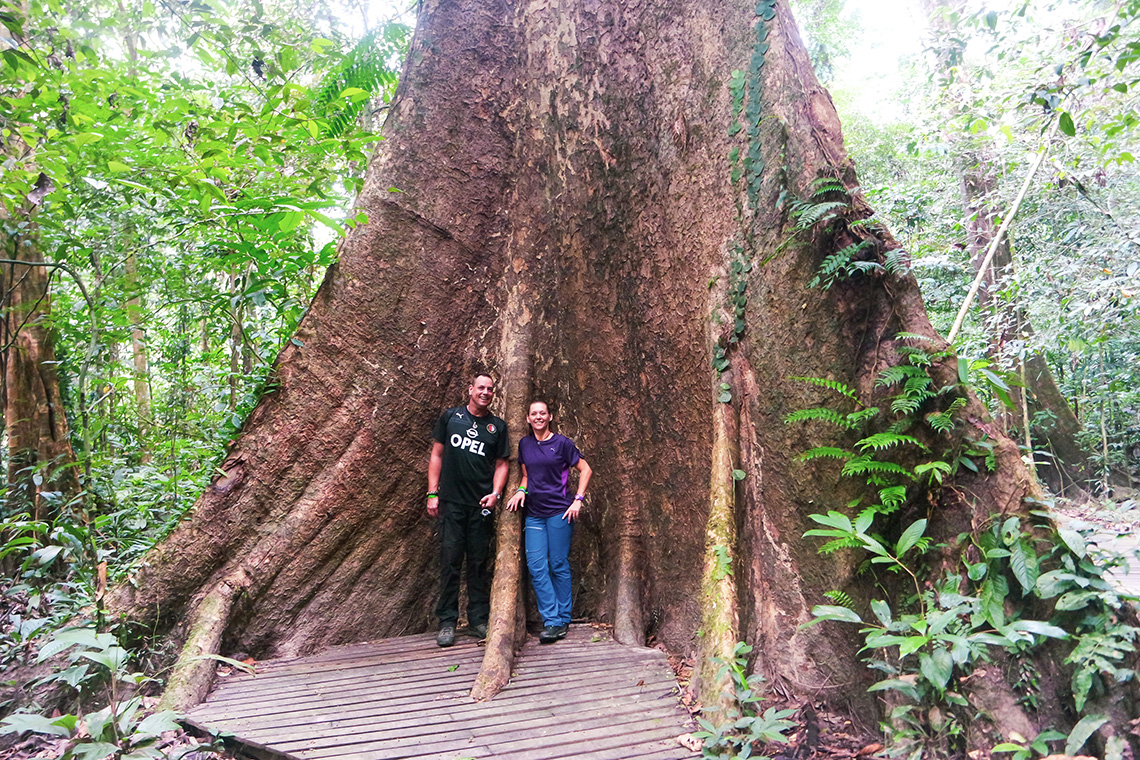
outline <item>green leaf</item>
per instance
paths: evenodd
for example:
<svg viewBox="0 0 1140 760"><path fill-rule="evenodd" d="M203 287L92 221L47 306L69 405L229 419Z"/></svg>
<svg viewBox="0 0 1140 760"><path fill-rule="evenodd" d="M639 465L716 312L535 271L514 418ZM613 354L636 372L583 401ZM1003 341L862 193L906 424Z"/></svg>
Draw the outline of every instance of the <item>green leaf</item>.
<svg viewBox="0 0 1140 760"><path fill-rule="evenodd" d="M73 139L74 145L77 147L81 147L101 141L104 137L104 135L96 132L85 132L76 135Z"/></svg>
<svg viewBox="0 0 1140 760"><path fill-rule="evenodd" d="M812 613L815 617L811 624L828 620L853 623L863 623L862 618L854 611L845 607L830 605L818 605L812 608Z"/></svg>
<svg viewBox="0 0 1140 760"><path fill-rule="evenodd" d="M1107 716L1099 715L1090 715L1082 718L1071 731L1066 742L1065 755L1075 756L1095 731L1108 720Z"/></svg>
<svg viewBox="0 0 1140 760"><path fill-rule="evenodd" d="M167 731L179 730L180 726L177 721L177 713L168 710L153 714L143 719L136 728L132 737L136 741L142 738L155 737Z"/></svg>
<svg viewBox="0 0 1140 760"><path fill-rule="evenodd" d="M924 534L927 523L927 519L921 519L912 524L905 529L898 541L895 548L895 553L897 557L901 559L907 552L917 544Z"/></svg>
<svg viewBox="0 0 1140 760"><path fill-rule="evenodd" d="M1096 591L1071 591L1062 595L1055 604L1055 609L1059 611L1071 611L1081 609L1087 606L1091 602L1099 598L1100 593Z"/></svg>
<svg viewBox="0 0 1140 760"><path fill-rule="evenodd" d="M920 702L921 698L917 689L912 682L901 679L888 679L876 683L867 690L870 692L888 690L898 691L916 702Z"/></svg>
<svg viewBox="0 0 1140 760"><path fill-rule="evenodd" d="M6 717L0 722L4 726L0 730L0 734L9 733L21 733L27 731L64 737L68 737L72 734L67 728L59 724L59 719L51 719L40 715L29 713L17 713Z"/></svg>
<svg viewBox="0 0 1140 760"><path fill-rule="evenodd" d="M953 668L953 661L949 652L941 647L930 654L922 653L919 658L920 666L920 671L924 677L941 691L945 689L951 676Z"/></svg>
<svg viewBox="0 0 1140 760"><path fill-rule="evenodd" d="M121 748L115 744L107 742L81 742L72 749L72 757L78 760L103 760L116 754L121 751Z"/></svg>
<svg viewBox="0 0 1140 760"><path fill-rule="evenodd" d="M118 173L131 171L132 167L119 161L111 160L106 163L109 171Z"/></svg>
<svg viewBox="0 0 1140 760"><path fill-rule="evenodd" d="M278 223L279 229L283 232L289 232L296 228L304 219L305 215L302 211L288 211L282 214Z"/></svg>
<svg viewBox="0 0 1140 760"><path fill-rule="evenodd" d="M1035 587L1036 579L1035 567L1031 567L1025 547L1021 541L1016 541L1010 545L1010 567L1015 577L1026 593L1031 593Z"/></svg>
<svg viewBox="0 0 1140 760"><path fill-rule="evenodd" d="M732 476L735 481L741 481L747 477L746 471L739 469L734 469L732 472Z"/></svg>
<svg viewBox="0 0 1140 760"><path fill-rule="evenodd" d="M877 617L884 627L890 627L892 623L892 616L889 604L883 600L873 600L871 603L871 608L876 617Z"/></svg>
<svg viewBox="0 0 1140 760"><path fill-rule="evenodd" d="M1082 536L1077 531L1067 528L1062 528L1058 530L1058 535L1069 549L1074 554L1079 558L1085 557L1087 552L1087 546Z"/></svg>
<svg viewBox="0 0 1140 760"><path fill-rule="evenodd" d="M1060 114L1058 128L1064 134L1070 137L1075 136L1075 126L1071 116L1066 110Z"/></svg>
<svg viewBox="0 0 1140 760"><path fill-rule="evenodd" d="M965 384L968 382L969 360L963 357L959 357L957 362L959 383Z"/></svg>
<svg viewBox="0 0 1140 760"><path fill-rule="evenodd" d="M919 651L927 645L930 641L929 637L925 636L909 636L899 646L899 656L904 657L915 652Z"/></svg>
<svg viewBox="0 0 1140 760"><path fill-rule="evenodd" d="M1060 627L1042 621L1032 620L1019 620L1012 623L1007 627L1012 630L1021 631L1051 638L1064 639L1069 638L1069 633Z"/></svg>

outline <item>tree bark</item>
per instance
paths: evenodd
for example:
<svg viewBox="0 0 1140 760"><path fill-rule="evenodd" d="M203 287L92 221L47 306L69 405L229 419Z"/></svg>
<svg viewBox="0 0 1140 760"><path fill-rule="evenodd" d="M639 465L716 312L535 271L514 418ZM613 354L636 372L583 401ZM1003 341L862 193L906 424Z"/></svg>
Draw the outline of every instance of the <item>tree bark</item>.
<svg viewBox="0 0 1140 760"><path fill-rule="evenodd" d="M24 225L22 231L3 235L5 260L22 262L3 264L3 318L1 323L4 366L4 419L8 440L7 515L27 511L35 520L51 520L80 490L75 457L71 444L50 326L50 268L44 265L31 215L26 212L20 215ZM15 227L10 218L7 226Z"/></svg>
<svg viewBox="0 0 1140 760"><path fill-rule="evenodd" d="M793 461L809 444L805 430L784 425L786 413L818 404L818 390L790 378L803 375L839 379L873 398L877 373L898 359L899 331L920 334L943 346L929 324L915 280L908 274L853 279L826 291L806 287L824 257L863 236L878 256L898 246L885 230L839 226L775 256L790 234L783 194L805 195L820 176L857 186L831 99L816 81L786 6L764 19L753 0L713 3L672 0L430 0L424 3L406 69L358 205L371 219L347 238L295 337L276 360L276 379L188 519L149 555L136 583L118 587L111 608L201 648L259 656L301 654L334 644L430 629L438 548L423 506L428 429L441 408L458 403L474 369L497 366L504 391L498 410L518 437L529 396L549 398L596 473L575 541L576 614L615 623L621 636L643 641L648 631L674 650L694 654L703 620L718 621L718 652L739 639L756 646L756 666L784 691L850 708L871 706L857 642L822 626L801 630L827 589L865 595L852 557L820 554L802 537L810 513L831 508L836 471ZM968 529L978 515L1017 510L1029 484L1015 445L999 434L973 399L965 411L970 433L997 441L997 472L961 475L960 488L973 499L929 507L932 533L942 539ZM184 706L201 695L207 675L177 668L167 701ZM746 129L734 129L733 70L747 72ZM740 329L724 300L730 279L747 287ZM495 625L509 621L510 583L495 586ZM734 570L729 583L709 569L723 545ZM727 350L732 370L709 383L717 346ZM957 382L952 362L934 369L939 386ZM847 219L871 213L856 193ZM732 402L721 404L719 382L730 383ZM490 645L501 656L506 631Z"/></svg>

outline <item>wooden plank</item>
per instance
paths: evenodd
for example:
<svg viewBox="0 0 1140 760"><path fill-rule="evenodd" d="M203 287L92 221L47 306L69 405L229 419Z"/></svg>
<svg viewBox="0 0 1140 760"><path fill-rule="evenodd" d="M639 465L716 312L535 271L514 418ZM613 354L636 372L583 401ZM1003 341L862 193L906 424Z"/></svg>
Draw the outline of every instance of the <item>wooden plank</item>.
<svg viewBox="0 0 1140 760"><path fill-rule="evenodd" d="M302 710L319 710L342 704L347 696L359 698L358 703L377 703L416 695L428 690L438 693L454 694L458 690L469 690L477 673L473 671L457 677L455 673L436 674L418 681L403 681L393 684L364 684L350 690L311 691L295 702L289 698L279 701L224 702L216 708L192 712L195 718L218 720L237 717L279 716L298 711L297 705L303 704ZM614 679L609 671L603 670L589 673L579 673L543 679L536 679L533 683L522 679L511 682L496 700L515 696L520 692L544 694L569 688L603 688ZM671 679L649 679L642 677L635 683L648 689L659 688L665 686L676 687Z"/></svg>
<svg viewBox="0 0 1140 760"><path fill-rule="evenodd" d="M569 758L599 760L628 754L625 750L653 745L652 749L661 749L659 742L664 742L681 732L676 726L636 726L636 737L629 734L633 727L619 725L575 734L566 734L551 738L558 742L544 745L533 740L526 740L504 745L490 744L494 756L518 760L556 760L560 758Z"/></svg>
<svg viewBox="0 0 1140 760"><path fill-rule="evenodd" d="M271 669L259 668L252 674L237 674L218 681L218 688L225 688L237 684L280 682L288 679L313 673L336 673L371 666L389 666L423 664L433 661L444 661L454 659L480 659L483 655L483 647L470 647L433 648L409 653L405 656L395 657L383 654L363 654L353 659L345 659L332 662L293 663L287 668Z"/></svg>
<svg viewBox="0 0 1140 760"><path fill-rule="evenodd" d="M324 688L341 688L363 682L393 684L424 678L430 680L449 676L460 678L466 675L473 681L481 664L481 657L471 657L466 659L428 660L418 664L407 664L403 663L365 667L355 670L340 670L333 673L314 673L305 677L295 676L283 681L266 681L242 687L216 691L210 698L210 703L215 705L238 701L246 703L268 700L281 700L294 693L301 694Z"/></svg>
<svg viewBox="0 0 1140 760"><path fill-rule="evenodd" d="M305 721L294 727L283 727L275 723L267 727L242 729L256 738L263 730L267 736L276 736L279 741L287 742L311 735L312 729L333 731L370 726L397 729L420 721L433 723L466 720L485 715L489 709L497 719L521 713L533 713L536 709L534 701L528 698L509 701L495 699L489 705L466 700L452 700L428 702L410 712L404 711L385 716L371 713L362 717L332 719L323 721ZM652 709L659 704L676 707L676 698L667 694L653 700L645 699L643 689L632 686L617 686L603 694L582 692L554 705L559 709L573 711L587 708L592 705L607 709L618 709L627 704L637 705L639 709ZM556 714L544 701L540 710L553 718Z"/></svg>
<svg viewBox="0 0 1140 760"><path fill-rule="evenodd" d="M517 760L550 760L573 757L577 760L679 760L696 756L672 740L687 731L690 718L676 700L678 689L664 654L653 649L622 646L584 626L574 626L567 639L548 646L529 639L521 651L511 682L491 703L474 703L468 696L484 651L471 639L448 649L435 646L433 633L338 647L312 657L284 658L259 663L257 676L237 674L221 681L207 702L189 715L196 723L235 734L252 749L262 747L264 756L306 760L377 760L505 757Z"/></svg>
<svg viewBox="0 0 1140 760"><path fill-rule="evenodd" d="M410 711L422 713L435 708L455 714L469 708L478 709L481 705L470 700L465 689L444 700L435 695L386 700L381 698L371 702L359 702L336 712L340 719L376 718L384 716L401 716ZM226 725L232 731L301 726L318 721L330 711L324 707L314 708L307 704L300 704L294 710L250 716L236 716L228 720L215 722ZM560 693L561 687L554 685L538 691L505 691L490 703L501 710L513 705L521 704L533 706L536 698L543 699L544 706L577 705L585 698L598 699L600 692L584 690L578 692ZM675 684L661 685L653 689L630 684L611 689L607 694L645 704L658 700L675 701Z"/></svg>
<svg viewBox="0 0 1140 760"><path fill-rule="evenodd" d="M317 749L322 747L345 748L353 744L365 742L377 742L387 746L392 742L430 735L440 739L449 739L453 733L488 738L508 733L543 731L553 723L563 723L566 717L559 719L550 711L541 709L522 710L507 714L487 706L462 720L423 721L407 720L403 726L395 727L372 726L365 730L349 729L344 733L325 732L318 738L309 738L289 741L279 736L273 739L273 746L288 752ZM577 723L605 721L624 715L673 719L677 717L672 705L659 705L649 710L638 704L624 704L582 710L572 714ZM440 725L450 726L449 730L439 730Z"/></svg>
<svg viewBox="0 0 1140 760"><path fill-rule="evenodd" d="M602 720L600 726L587 721L564 724L566 730L544 736L531 734L526 740L503 741L504 737L516 735L499 733L484 737L479 742L445 735L438 743L434 741L429 745L416 738L386 742L342 744L338 747L310 751L294 749L291 753L298 757L314 760L333 758L340 760L388 760L392 758L414 758L439 749L460 750L466 745L475 743L489 748L495 757L516 757L521 750L525 756L534 753L534 760L565 756L564 751L576 757L576 750L600 749L602 744L608 743L613 746L628 746L642 743L627 734L632 730L637 730L637 738L648 734L670 736L680 732L671 724L663 732L659 722L637 718L626 719L618 718L616 722ZM621 731L623 735L615 736L614 731ZM596 743L599 747L586 747Z"/></svg>

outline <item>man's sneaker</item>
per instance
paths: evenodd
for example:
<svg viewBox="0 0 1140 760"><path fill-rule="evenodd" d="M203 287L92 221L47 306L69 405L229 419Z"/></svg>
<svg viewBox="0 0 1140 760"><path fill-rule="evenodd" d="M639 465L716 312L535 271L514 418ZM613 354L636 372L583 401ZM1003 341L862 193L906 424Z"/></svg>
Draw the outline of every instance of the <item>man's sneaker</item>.
<svg viewBox="0 0 1140 760"><path fill-rule="evenodd" d="M481 640L486 639L488 632L488 625L484 622L483 624L473 625L469 625L466 630L466 634Z"/></svg>
<svg viewBox="0 0 1140 760"><path fill-rule="evenodd" d="M560 638L565 635L564 631L560 637L559 633L563 628L563 626L545 626L542 630L539 637L539 642L544 644L548 643L552 643L556 641Z"/></svg>
<svg viewBox="0 0 1140 760"><path fill-rule="evenodd" d="M559 639L565 638L568 634L569 624L563 624L556 627L556 638Z"/></svg>
<svg viewBox="0 0 1140 760"><path fill-rule="evenodd" d="M455 626L452 624L445 624L438 630L436 641L438 646L443 647L449 647L453 645L455 641Z"/></svg>

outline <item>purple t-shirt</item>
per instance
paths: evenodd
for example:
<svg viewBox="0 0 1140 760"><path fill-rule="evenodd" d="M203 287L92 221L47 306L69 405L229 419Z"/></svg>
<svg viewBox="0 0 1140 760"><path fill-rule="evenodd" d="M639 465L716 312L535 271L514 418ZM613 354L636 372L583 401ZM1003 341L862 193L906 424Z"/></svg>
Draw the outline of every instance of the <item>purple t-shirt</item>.
<svg viewBox="0 0 1140 760"><path fill-rule="evenodd" d="M527 494L524 501L525 511L528 516L547 517L562 514L571 504L567 489L570 468L576 465L581 458L581 454L572 441L563 435L555 433L545 441L539 441L532 435L525 436L519 441L518 454L519 462L527 468Z"/></svg>

